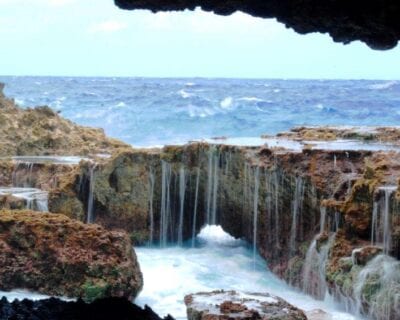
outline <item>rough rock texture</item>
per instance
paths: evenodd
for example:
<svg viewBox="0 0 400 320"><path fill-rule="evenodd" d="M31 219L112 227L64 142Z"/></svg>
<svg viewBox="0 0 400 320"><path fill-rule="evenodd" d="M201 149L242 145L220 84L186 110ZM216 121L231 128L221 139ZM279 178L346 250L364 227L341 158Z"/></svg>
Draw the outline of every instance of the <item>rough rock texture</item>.
<svg viewBox="0 0 400 320"><path fill-rule="evenodd" d="M170 315L162 319L147 306L143 309L131 303L127 300L122 298L104 298L96 300L92 303L88 304L81 300L74 302L68 302L53 298L37 301L26 300L9 302L3 297L0 301L0 319L7 320L17 319L22 320L85 320L89 319L94 320L107 320L111 319L126 320L163 320L174 320Z"/></svg>
<svg viewBox="0 0 400 320"><path fill-rule="evenodd" d="M80 126L73 123L61 117L55 112L47 106L24 109L18 107L13 100L6 98L3 93L4 84L0 84L0 157L23 155L83 155L109 153L118 148L126 147L127 145L117 140L106 137L102 129L98 129Z"/></svg>
<svg viewBox="0 0 400 320"><path fill-rule="evenodd" d="M8 211L2 210L0 216L0 289L5 290L23 288L46 294L59 296L80 297L88 301L98 298L110 296L129 297L135 297L142 288L142 277L136 257L129 240L124 233L107 231L97 225L86 225L59 214L43 214L30 211Z"/></svg>
<svg viewBox="0 0 400 320"><path fill-rule="evenodd" d="M184 300L187 308L187 314L188 320L222 320L227 319L242 320L306 320L307 318L303 311L291 305L279 297L273 296L269 294L251 293L241 293L234 291L222 291L204 292L187 295Z"/></svg>
<svg viewBox="0 0 400 320"><path fill-rule="evenodd" d="M252 0L229 0L217 1L195 0L114 0L116 5L123 9L148 9L154 12L161 11L181 10L188 9L192 10L199 6L206 11L210 11L222 15L229 15L236 11L241 11L257 17L268 18L274 18L301 34L313 32L329 33L334 41L346 43L356 40L361 40L374 49L389 49L395 47L400 37L400 5L397 0L376 1L378 0L348 1L332 0L328 1L310 0L266 0L262 1Z"/></svg>

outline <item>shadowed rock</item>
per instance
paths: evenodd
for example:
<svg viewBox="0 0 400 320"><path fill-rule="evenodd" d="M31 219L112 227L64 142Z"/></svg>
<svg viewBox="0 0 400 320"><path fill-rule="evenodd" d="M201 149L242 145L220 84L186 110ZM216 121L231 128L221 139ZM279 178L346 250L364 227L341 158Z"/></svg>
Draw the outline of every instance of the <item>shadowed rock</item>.
<svg viewBox="0 0 400 320"><path fill-rule="evenodd" d="M332 0L328 1L310 0L231 0L214 1L196 0L114 0L116 5L123 9L148 9L154 12L160 11L183 10L187 9L192 10L199 6L206 11L211 11L220 15L229 15L237 11L241 11L256 17L267 18L274 18L301 34L313 32L329 33L334 41L346 44L357 39L364 42L373 49L389 49L395 47L400 37L400 3L396 0L378 1L374 0L354 1L348 1Z"/></svg>

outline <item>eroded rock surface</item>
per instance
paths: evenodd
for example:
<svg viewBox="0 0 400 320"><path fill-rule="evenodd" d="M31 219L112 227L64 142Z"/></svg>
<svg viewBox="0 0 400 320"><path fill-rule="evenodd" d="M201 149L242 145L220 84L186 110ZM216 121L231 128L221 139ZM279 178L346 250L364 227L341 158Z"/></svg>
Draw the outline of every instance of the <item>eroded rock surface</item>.
<svg viewBox="0 0 400 320"><path fill-rule="evenodd" d="M251 293L242 293L234 291L222 291L205 292L193 294L185 296L185 302L187 309L188 320L221 320L225 319L246 320L306 320L307 318L303 311L291 305L279 297L273 296L269 294Z"/></svg>
<svg viewBox="0 0 400 320"><path fill-rule="evenodd" d="M23 288L50 295L74 297L81 297L88 301L98 298L112 296L134 298L142 288L143 280L136 257L130 242L125 233L107 231L97 225L86 225L59 214L45 214L28 211L11 211L1 210L0 215L0 290L10 290L18 288Z"/></svg>
<svg viewBox="0 0 400 320"><path fill-rule="evenodd" d="M148 9L154 12L160 11L183 10L188 9L193 10L197 7L222 15L229 15L236 11L241 11L256 17L269 18L274 18L301 34L313 32L329 33L334 41L346 43L356 40L361 40L374 49L389 49L395 47L400 37L400 23L398 18L400 14L400 5L396 0L378 1L373 0L357 1L341 1L337 0L329 1L307 0L266 0L262 1L234 0L213 1L195 0L185 0L181 1L171 0L114 0L116 5L123 9Z"/></svg>
<svg viewBox="0 0 400 320"><path fill-rule="evenodd" d="M109 153L116 149L128 146L117 140L106 137L102 129L90 128L77 125L70 121L63 118L53 110L46 106L24 109L18 107L12 99L7 99L2 92L4 85L0 83L0 157L23 155L83 155Z"/></svg>

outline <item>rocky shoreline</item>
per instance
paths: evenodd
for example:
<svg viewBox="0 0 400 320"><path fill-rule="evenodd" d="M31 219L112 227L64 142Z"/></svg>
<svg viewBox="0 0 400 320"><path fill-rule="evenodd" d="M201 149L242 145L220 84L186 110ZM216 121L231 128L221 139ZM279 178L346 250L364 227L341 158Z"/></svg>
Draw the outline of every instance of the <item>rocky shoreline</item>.
<svg viewBox="0 0 400 320"><path fill-rule="evenodd" d="M4 158L0 161L0 187L15 187L16 181L22 186L42 190L48 193L48 210L70 217L69 223L95 231L98 226L85 225L79 222L93 222L108 230L117 230L128 234L129 240L122 236L125 249L130 241L137 245L150 244L164 246L172 243L179 244L195 235L205 223L219 224L233 236L247 240L266 259L269 269L293 286L320 299L328 292L355 313L359 312L375 319L391 319L400 312L397 299L400 295L399 287L400 229L399 200L400 156L400 128L297 128L274 137L264 137L264 143L254 147L230 145L228 140L189 143L183 146L169 146L159 149L135 149L122 143L106 138L102 132L77 126L49 111L38 109L23 110L0 94L0 117L15 117L6 121L16 127L27 126L40 128L27 148L23 137L12 138L4 132L0 145ZM22 161L14 160L13 156L60 155L61 150L68 150L70 155L82 157L81 161L71 164L38 161L34 158ZM19 218L12 211L28 205L26 201L10 194L0 195L1 215ZM46 137L55 132L68 139L45 144ZM57 215L45 214L42 219L68 219ZM391 272L383 276L378 267L383 265ZM19 148L10 148L11 140L16 140ZM77 135L93 142L90 147ZM55 236L52 224L47 232ZM90 137L94 131L96 138L92 141ZM47 130L50 120L53 130ZM65 149L65 142L73 147ZM115 290L105 295L116 295ZM30 122L22 121L27 116ZM116 254L112 249L107 254Z"/></svg>

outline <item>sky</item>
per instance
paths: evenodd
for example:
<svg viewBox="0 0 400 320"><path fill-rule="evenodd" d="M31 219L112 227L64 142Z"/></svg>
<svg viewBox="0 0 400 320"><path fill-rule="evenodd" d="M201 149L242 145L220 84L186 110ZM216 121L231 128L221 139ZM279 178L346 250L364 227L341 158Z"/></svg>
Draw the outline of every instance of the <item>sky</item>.
<svg viewBox="0 0 400 320"><path fill-rule="evenodd" d="M0 0L0 75L100 76L186 77L280 78L351 79L400 79L400 47L387 51L374 51L361 42L354 42L349 45L334 43L327 34L317 34L300 35L272 19L259 19L239 12L227 17L219 16L199 10L192 11L161 13L154 14L146 10L126 11L118 9L111 0Z"/></svg>

